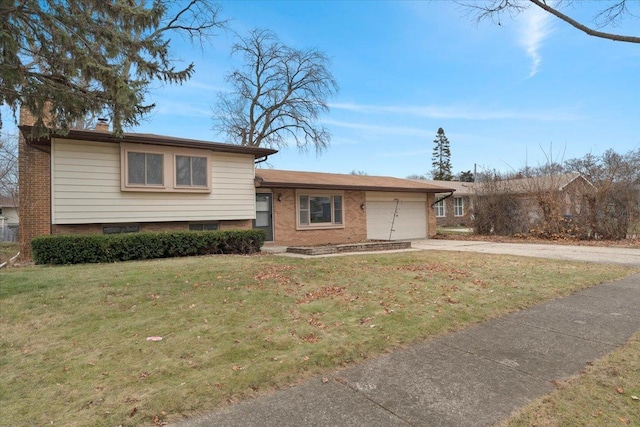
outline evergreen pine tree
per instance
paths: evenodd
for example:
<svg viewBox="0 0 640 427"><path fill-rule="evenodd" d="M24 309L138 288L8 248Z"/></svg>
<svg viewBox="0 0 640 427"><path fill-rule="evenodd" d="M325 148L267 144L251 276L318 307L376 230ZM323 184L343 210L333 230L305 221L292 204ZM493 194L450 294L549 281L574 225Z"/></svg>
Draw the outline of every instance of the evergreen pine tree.
<svg viewBox="0 0 640 427"><path fill-rule="evenodd" d="M92 114L111 118L114 132L121 135L123 128L136 125L142 117L153 109L154 105L144 101L153 81L181 84L189 79L195 70L192 63L178 69L171 55L169 31L178 31L195 39L206 38L223 24L217 20L218 5L208 0L193 0L187 4L177 5L167 0L148 2L141 0L120 1L112 0L26 0L22 1L0 1L0 83L0 102L9 106L15 115L20 106L26 107L36 119L34 136L46 135L50 130L66 132L71 124ZM0 114L0 130L3 118Z"/></svg>
<svg viewBox="0 0 640 427"><path fill-rule="evenodd" d="M434 145L432 160L433 171L432 174L434 180L440 180L451 181L452 177L450 157L451 157L450 144L443 129L439 128L436 135L436 139L434 139Z"/></svg>

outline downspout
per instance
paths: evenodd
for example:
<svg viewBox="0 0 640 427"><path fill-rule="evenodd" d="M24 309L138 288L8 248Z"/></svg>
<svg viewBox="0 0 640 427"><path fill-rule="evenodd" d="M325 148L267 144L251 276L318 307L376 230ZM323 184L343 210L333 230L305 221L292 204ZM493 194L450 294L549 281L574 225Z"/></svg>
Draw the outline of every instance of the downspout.
<svg viewBox="0 0 640 427"><path fill-rule="evenodd" d="M266 161L268 157L269 156L263 156L257 159L254 159L254 164L258 164Z"/></svg>
<svg viewBox="0 0 640 427"><path fill-rule="evenodd" d="M435 205L436 204L444 200L445 200L450 197L453 196L454 192L455 191L451 191L451 192L443 197L439 199L438 199L431 204L431 208L433 208Z"/></svg>

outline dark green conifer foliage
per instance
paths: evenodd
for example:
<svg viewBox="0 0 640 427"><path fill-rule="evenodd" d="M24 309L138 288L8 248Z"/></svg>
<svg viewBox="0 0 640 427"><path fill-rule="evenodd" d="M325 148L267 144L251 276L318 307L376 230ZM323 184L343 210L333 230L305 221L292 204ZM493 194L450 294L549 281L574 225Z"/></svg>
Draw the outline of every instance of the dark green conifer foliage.
<svg viewBox="0 0 640 427"><path fill-rule="evenodd" d="M440 180L451 181L452 177L450 157L451 157L450 144L443 129L439 128L436 135L436 139L433 140L435 145L433 150L432 163L433 169L432 174L434 180Z"/></svg>
<svg viewBox="0 0 640 427"><path fill-rule="evenodd" d="M180 68L172 60L167 30L183 31L191 37L200 38L207 37L212 29L222 25L217 19L218 7L206 0L193 0L186 3L177 3L170 9L171 0L147 2L143 0L17 0L0 2L0 102L9 105L15 115L21 104L32 112L36 118L35 136L47 134L45 124L54 131L64 134L73 122L89 115L97 115L110 118L114 132L119 135L125 127L135 126L143 116L155 107L145 102L145 95L154 80L166 83L183 83L194 74L193 63Z"/></svg>

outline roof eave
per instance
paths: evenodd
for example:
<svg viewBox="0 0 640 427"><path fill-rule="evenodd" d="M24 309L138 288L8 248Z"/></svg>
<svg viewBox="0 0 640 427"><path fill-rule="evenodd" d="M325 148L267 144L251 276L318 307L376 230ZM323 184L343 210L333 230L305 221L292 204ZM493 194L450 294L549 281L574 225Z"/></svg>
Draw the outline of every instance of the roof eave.
<svg viewBox="0 0 640 427"><path fill-rule="evenodd" d="M424 193L432 193L455 192L455 189L441 188L415 188L399 187L377 186L348 185L332 184L306 183L274 182L267 182L257 179L256 182L256 187L269 188L313 189L328 190L343 190L366 191L386 191Z"/></svg>
<svg viewBox="0 0 640 427"><path fill-rule="evenodd" d="M250 154L256 157L265 157L277 153L277 150L257 147L251 147L211 142L153 135L129 133L125 133L122 138L116 136L109 132L102 132L78 130L71 130L65 135L50 135L47 137L31 138L30 134L32 126L21 125L19 128L25 138L33 144L40 145L50 145L53 138L57 138L81 141L91 141L118 144L122 142L153 145L206 149L219 152L242 154Z"/></svg>

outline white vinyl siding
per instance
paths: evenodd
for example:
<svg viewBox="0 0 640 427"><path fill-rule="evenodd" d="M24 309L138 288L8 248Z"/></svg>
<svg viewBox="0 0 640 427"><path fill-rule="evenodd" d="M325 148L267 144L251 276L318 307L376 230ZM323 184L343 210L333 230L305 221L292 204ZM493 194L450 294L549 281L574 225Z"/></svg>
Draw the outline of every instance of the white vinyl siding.
<svg viewBox="0 0 640 427"><path fill-rule="evenodd" d="M93 142L78 142L55 138L52 143L52 219L54 224L115 223L128 223L162 221L206 221L255 219L254 156L228 153L211 153L210 177L211 183L211 193L155 192L137 192L121 191L121 150L119 145Z"/></svg>

